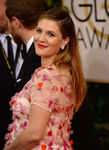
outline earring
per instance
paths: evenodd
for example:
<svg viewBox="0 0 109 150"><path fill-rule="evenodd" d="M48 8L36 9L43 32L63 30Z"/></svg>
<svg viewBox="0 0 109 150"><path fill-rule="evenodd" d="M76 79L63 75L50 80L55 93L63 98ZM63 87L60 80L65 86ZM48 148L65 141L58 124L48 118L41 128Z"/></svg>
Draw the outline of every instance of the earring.
<svg viewBox="0 0 109 150"><path fill-rule="evenodd" d="M62 45L61 50L64 50L65 46L63 46Z"/></svg>

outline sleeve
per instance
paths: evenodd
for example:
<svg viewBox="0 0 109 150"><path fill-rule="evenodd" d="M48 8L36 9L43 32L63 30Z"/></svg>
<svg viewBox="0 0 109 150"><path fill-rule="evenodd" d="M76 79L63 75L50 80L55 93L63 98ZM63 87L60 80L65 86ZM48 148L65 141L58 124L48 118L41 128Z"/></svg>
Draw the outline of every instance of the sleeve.
<svg viewBox="0 0 109 150"><path fill-rule="evenodd" d="M36 76L35 77L33 86L30 92L30 100L29 100L31 104L34 104L39 106L51 112L52 112L53 109L57 99L57 91L55 87L53 85L52 78L50 74L51 73L49 73L45 71L41 71L41 73L40 73Z"/></svg>

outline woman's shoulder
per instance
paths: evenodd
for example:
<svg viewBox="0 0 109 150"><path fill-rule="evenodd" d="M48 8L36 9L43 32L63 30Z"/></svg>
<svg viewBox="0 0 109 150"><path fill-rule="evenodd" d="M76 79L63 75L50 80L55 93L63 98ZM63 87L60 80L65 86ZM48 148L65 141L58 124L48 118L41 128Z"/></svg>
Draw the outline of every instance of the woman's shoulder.
<svg viewBox="0 0 109 150"><path fill-rule="evenodd" d="M53 68L55 67L40 67L36 69L33 74L31 79L38 78L43 78L43 80L47 80L46 79L51 77L54 73L54 69L55 71L55 72L57 71Z"/></svg>
<svg viewBox="0 0 109 150"><path fill-rule="evenodd" d="M36 77L39 78L43 78L43 80L47 80L45 79L50 78L54 80L54 79L59 80L60 80L61 77L61 79L64 78L65 79L66 77L66 80L70 79L70 73L69 72L66 68L64 69L65 68L59 69L55 66L50 66L52 67L40 67L36 69L32 77L32 78Z"/></svg>
<svg viewBox="0 0 109 150"><path fill-rule="evenodd" d="M54 69L54 67L44 67L40 66L42 67L37 68L34 73L35 74L46 74L44 73L48 74L52 74Z"/></svg>

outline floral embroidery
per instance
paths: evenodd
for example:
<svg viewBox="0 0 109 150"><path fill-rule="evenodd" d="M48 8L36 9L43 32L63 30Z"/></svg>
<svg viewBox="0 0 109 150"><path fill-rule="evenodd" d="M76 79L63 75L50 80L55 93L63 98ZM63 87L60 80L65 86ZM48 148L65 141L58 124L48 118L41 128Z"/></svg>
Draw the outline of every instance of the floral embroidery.
<svg viewBox="0 0 109 150"><path fill-rule="evenodd" d="M74 141L72 140L70 140L70 144L73 145L74 143Z"/></svg>
<svg viewBox="0 0 109 150"><path fill-rule="evenodd" d="M29 96L29 103L31 103L31 98Z"/></svg>
<svg viewBox="0 0 109 150"><path fill-rule="evenodd" d="M61 110L61 107L59 105L57 108L58 112L62 111Z"/></svg>
<svg viewBox="0 0 109 150"><path fill-rule="evenodd" d="M46 145L42 144L41 148L43 149L41 150L46 150Z"/></svg>
<svg viewBox="0 0 109 150"><path fill-rule="evenodd" d="M13 105L15 102L15 100L11 100L10 103L10 105Z"/></svg>
<svg viewBox="0 0 109 150"><path fill-rule="evenodd" d="M56 85L52 88L55 89L57 91L58 91L58 87Z"/></svg>
<svg viewBox="0 0 109 150"><path fill-rule="evenodd" d="M40 67L41 69L45 69L45 67Z"/></svg>
<svg viewBox="0 0 109 150"><path fill-rule="evenodd" d="M44 83L40 82L36 84L38 85L37 86L40 88L44 85L42 84Z"/></svg>
<svg viewBox="0 0 109 150"><path fill-rule="evenodd" d="M24 115L24 111L21 111L21 114Z"/></svg>
<svg viewBox="0 0 109 150"><path fill-rule="evenodd" d="M49 101L48 107L51 107L53 105L53 101Z"/></svg>
<svg viewBox="0 0 109 150"><path fill-rule="evenodd" d="M49 70L50 70L54 69L51 67L46 68Z"/></svg>
<svg viewBox="0 0 109 150"><path fill-rule="evenodd" d="M63 87L61 87L60 90L62 93L64 91Z"/></svg>
<svg viewBox="0 0 109 150"><path fill-rule="evenodd" d="M6 141L5 147L9 145L16 137L18 135L27 127L29 117L29 113L30 107L32 103L37 105L51 112L51 114L44 133L44 137L36 145L34 149L41 150L72 150L73 141L71 140L69 141L70 134L74 132L70 130L71 121L70 123L71 118L72 119L73 115L73 111L75 107L75 103L74 105L73 100L72 92L73 90L70 84L71 83L70 79L71 78L67 75L66 70L63 69L64 72L62 73L58 71L57 71L56 67L47 67L49 68L43 67L39 67L41 68L36 69L34 73L31 78L20 92L15 94L12 98L10 102L11 109L13 114L12 118L13 122L9 125L8 132L5 137ZM64 85L60 83L60 79L63 80Z"/></svg>
<svg viewBox="0 0 109 150"><path fill-rule="evenodd" d="M72 97L72 93L69 93L68 96L69 99L73 98Z"/></svg>
<svg viewBox="0 0 109 150"><path fill-rule="evenodd" d="M70 109L69 105L66 109L67 112L69 112L69 107Z"/></svg>
<svg viewBox="0 0 109 150"><path fill-rule="evenodd" d="M52 131L51 129L48 133L48 136L52 136Z"/></svg>
<svg viewBox="0 0 109 150"><path fill-rule="evenodd" d="M44 74L43 77L42 81L43 79L43 81L48 80L49 80L49 78L47 74Z"/></svg>

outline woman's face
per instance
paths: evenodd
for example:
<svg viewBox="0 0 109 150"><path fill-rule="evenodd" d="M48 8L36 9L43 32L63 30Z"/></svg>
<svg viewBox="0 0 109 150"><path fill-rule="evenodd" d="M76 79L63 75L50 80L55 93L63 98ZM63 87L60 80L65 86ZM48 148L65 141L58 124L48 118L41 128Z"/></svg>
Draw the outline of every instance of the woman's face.
<svg viewBox="0 0 109 150"><path fill-rule="evenodd" d="M43 58L46 57L55 57L58 52L59 52L61 47L66 45L66 40L62 38L62 35L58 26L57 22L52 20L47 19L43 19L41 20L40 20L37 26L36 31L34 38L35 47L36 51L36 54L43 57Z"/></svg>

